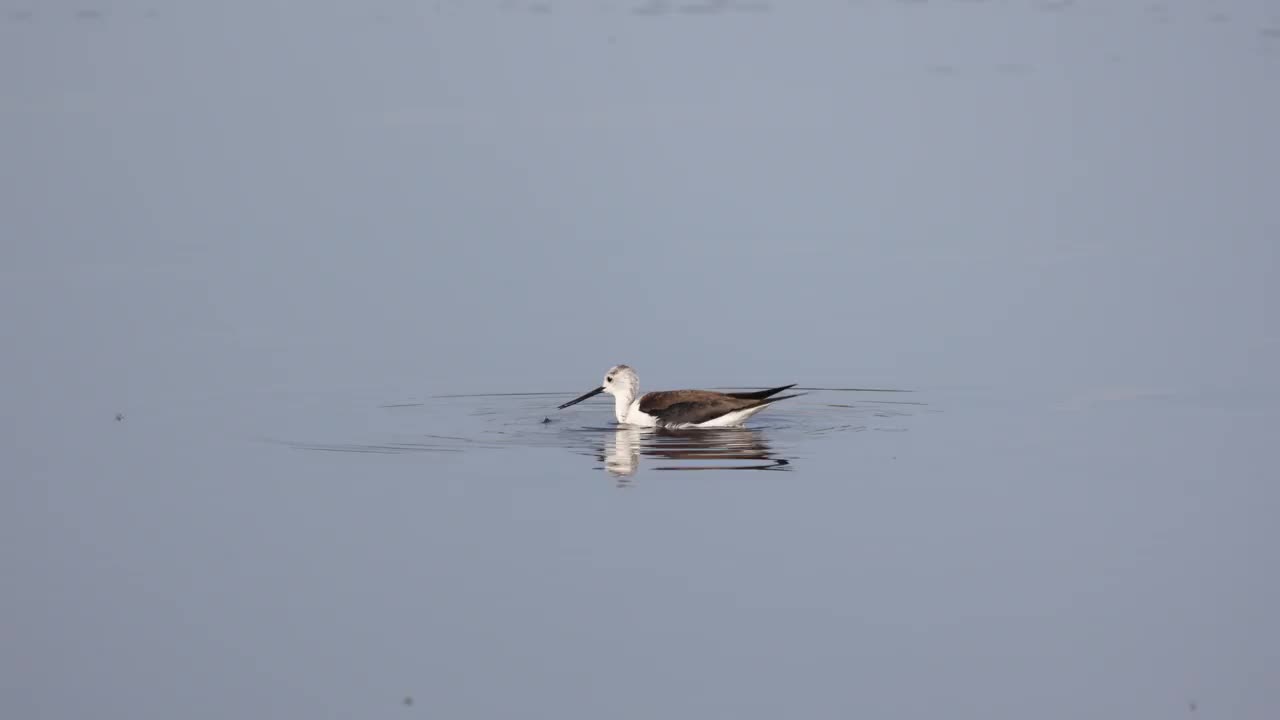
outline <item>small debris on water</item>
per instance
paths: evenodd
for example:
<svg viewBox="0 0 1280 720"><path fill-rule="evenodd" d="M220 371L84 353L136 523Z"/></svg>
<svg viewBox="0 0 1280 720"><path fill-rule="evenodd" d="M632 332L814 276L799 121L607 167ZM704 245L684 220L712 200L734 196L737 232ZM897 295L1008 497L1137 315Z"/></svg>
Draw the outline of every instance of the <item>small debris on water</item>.
<svg viewBox="0 0 1280 720"><path fill-rule="evenodd" d="M118 423L119 422L123 420L125 416L123 413L117 412L115 415L115 419Z"/></svg>
<svg viewBox="0 0 1280 720"><path fill-rule="evenodd" d="M547 424L552 422L552 420L548 417L544 417L542 421L541 420L541 424Z"/></svg>
<svg viewBox="0 0 1280 720"><path fill-rule="evenodd" d="M403 700L403 704L407 707L413 706L414 701L412 696L406 696Z"/></svg>

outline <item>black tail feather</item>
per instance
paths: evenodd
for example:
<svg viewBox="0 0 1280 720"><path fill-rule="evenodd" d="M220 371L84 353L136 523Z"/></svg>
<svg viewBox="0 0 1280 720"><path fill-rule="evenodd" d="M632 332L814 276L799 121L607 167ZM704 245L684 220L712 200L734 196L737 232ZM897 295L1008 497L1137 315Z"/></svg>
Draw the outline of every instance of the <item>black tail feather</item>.
<svg viewBox="0 0 1280 720"><path fill-rule="evenodd" d="M730 396L741 399L762 399L767 398L777 393L788 389L797 385L795 383L787 385L759 391L725 393Z"/></svg>
<svg viewBox="0 0 1280 720"><path fill-rule="evenodd" d="M759 404L764 405L770 404L779 401L806 395L809 393L794 393L796 394L785 395L763 399Z"/></svg>

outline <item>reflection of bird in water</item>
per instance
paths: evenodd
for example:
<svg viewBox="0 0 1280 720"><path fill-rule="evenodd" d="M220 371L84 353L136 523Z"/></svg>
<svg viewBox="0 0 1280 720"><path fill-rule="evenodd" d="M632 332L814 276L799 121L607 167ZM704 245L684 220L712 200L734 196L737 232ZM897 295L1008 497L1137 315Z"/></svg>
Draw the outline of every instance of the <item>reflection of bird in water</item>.
<svg viewBox="0 0 1280 720"><path fill-rule="evenodd" d="M611 439L606 439L602 451L601 459L605 464L605 469L609 474L619 477L627 477L633 475L639 466L639 458L640 436L643 431L634 427L619 426Z"/></svg>
<svg viewBox="0 0 1280 720"><path fill-rule="evenodd" d="M652 468L656 470L766 470L789 469L789 461L776 456L760 431L746 428L731 428L680 430L618 426L612 436L605 439L600 456L607 472L614 476L627 477L638 471L641 456L666 460L694 461L688 464L666 465ZM707 461L751 461L750 465Z"/></svg>

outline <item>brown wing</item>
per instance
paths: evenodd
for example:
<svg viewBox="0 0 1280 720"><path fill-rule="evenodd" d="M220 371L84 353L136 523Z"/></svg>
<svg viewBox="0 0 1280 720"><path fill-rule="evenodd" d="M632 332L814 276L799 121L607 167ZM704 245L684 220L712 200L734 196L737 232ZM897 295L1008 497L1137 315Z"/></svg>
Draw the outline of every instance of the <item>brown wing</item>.
<svg viewBox="0 0 1280 720"><path fill-rule="evenodd" d="M688 403L711 403L727 401L740 401L736 398L722 393L702 390L675 390L671 391L658 391L647 393L642 396L639 407L641 411L651 415L657 415L673 405Z"/></svg>
<svg viewBox="0 0 1280 720"><path fill-rule="evenodd" d="M721 397L672 403L662 408L651 411L640 409L658 419L659 423L665 425L699 424L715 419L734 411L761 404L759 400L744 400L725 396Z"/></svg>
<svg viewBox="0 0 1280 720"><path fill-rule="evenodd" d="M792 395L765 398L741 397L710 391L694 390L652 392L642 396L639 407L641 411L654 417L663 425L698 424L717 418L734 411L768 404L798 396Z"/></svg>

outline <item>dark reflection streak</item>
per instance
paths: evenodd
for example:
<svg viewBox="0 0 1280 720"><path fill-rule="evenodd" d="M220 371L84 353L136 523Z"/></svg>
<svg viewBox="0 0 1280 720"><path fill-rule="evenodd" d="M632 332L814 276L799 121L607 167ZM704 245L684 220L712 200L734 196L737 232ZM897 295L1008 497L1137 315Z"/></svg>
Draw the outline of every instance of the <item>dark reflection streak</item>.
<svg viewBox="0 0 1280 720"><path fill-rule="evenodd" d="M396 454L397 451L389 450L382 450L371 448L343 447L330 447L294 445L295 449L323 452L336 452L349 453L372 454Z"/></svg>
<svg viewBox="0 0 1280 720"><path fill-rule="evenodd" d="M330 444L281 443L295 450L368 454L401 454L415 452L463 452L463 449L411 444L407 443L403 444L363 445L351 444Z"/></svg>
<svg viewBox="0 0 1280 720"><path fill-rule="evenodd" d="M673 470L758 470L765 469L790 470L790 461L776 456L761 430L750 428L730 428L675 430L617 426L611 435L605 434L596 456L610 475L624 478L635 474L640 466L642 457L670 460L696 461L698 465L662 466L654 469ZM767 461L767 465L706 465L701 462L726 460Z"/></svg>
<svg viewBox="0 0 1280 720"><path fill-rule="evenodd" d="M714 470L746 470L769 471L789 471L792 469L789 462L785 460L779 460L778 462L766 465L723 465L715 466L711 465L707 466L665 466L651 468L655 471L691 471Z"/></svg>

